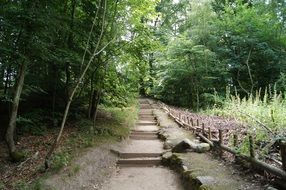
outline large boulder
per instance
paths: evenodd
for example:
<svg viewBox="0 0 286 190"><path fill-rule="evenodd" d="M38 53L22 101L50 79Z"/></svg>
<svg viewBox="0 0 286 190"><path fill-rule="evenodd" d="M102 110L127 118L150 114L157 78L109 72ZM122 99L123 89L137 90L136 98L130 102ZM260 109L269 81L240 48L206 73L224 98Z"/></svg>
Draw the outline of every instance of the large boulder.
<svg viewBox="0 0 286 190"><path fill-rule="evenodd" d="M210 150L210 145L206 143L197 143L186 138L187 139L184 139L176 145L174 147L172 150L172 152L180 153L184 153L189 151L193 151L201 153L205 152Z"/></svg>

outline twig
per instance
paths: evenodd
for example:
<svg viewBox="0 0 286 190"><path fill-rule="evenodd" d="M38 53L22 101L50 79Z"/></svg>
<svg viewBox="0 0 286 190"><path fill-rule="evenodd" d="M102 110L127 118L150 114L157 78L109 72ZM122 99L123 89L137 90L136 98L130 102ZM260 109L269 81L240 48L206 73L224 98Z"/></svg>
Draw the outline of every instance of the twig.
<svg viewBox="0 0 286 190"><path fill-rule="evenodd" d="M20 163L17 167L17 169L21 168L25 163L32 159L35 159L39 154L38 150L33 156L28 158L24 161Z"/></svg>

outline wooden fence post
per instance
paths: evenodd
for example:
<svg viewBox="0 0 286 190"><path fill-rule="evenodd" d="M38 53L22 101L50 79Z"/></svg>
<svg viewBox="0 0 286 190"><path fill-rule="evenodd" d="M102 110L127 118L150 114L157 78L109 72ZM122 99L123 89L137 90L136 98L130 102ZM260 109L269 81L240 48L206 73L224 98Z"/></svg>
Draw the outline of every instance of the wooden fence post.
<svg viewBox="0 0 286 190"><path fill-rule="evenodd" d="M222 129L219 129L219 145L222 145L223 143L223 133ZM219 154L221 158L223 154L223 152L221 148L220 147Z"/></svg>
<svg viewBox="0 0 286 190"><path fill-rule="evenodd" d="M194 126L193 118L191 116L190 120L191 122L191 126Z"/></svg>
<svg viewBox="0 0 286 190"><path fill-rule="evenodd" d="M211 140L211 130L209 126L208 129L208 139Z"/></svg>
<svg viewBox="0 0 286 190"><path fill-rule="evenodd" d="M204 136L205 132L205 126L203 122L202 124L202 133Z"/></svg>
<svg viewBox="0 0 286 190"><path fill-rule="evenodd" d="M282 160L282 166L284 171L286 171L286 141L281 141L280 146L280 152Z"/></svg>
<svg viewBox="0 0 286 190"><path fill-rule="evenodd" d="M233 145L235 147L237 147L238 143L238 138L237 134L234 134L233 137L234 138Z"/></svg>
<svg viewBox="0 0 286 190"><path fill-rule="evenodd" d="M199 126L199 119L197 119L197 126Z"/></svg>
<svg viewBox="0 0 286 190"><path fill-rule="evenodd" d="M253 158L255 158L254 144L252 135L249 135L249 148L250 156Z"/></svg>

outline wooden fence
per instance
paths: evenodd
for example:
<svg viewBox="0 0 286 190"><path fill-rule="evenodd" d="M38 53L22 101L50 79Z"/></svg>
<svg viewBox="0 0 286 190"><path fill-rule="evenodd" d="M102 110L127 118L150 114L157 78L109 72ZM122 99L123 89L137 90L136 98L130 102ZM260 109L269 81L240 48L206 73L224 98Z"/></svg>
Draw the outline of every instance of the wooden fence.
<svg viewBox="0 0 286 190"><path fill-rule="evenodd" d="M224 145L223 140L223 130L211 129L210 127L206 128L204 123L199 121L201 120L192 118L190 115L178 110L170 108L170 107L160 102L159 104L162 109L181 126L186 129L193 131L193 133L201 138L205 142L209 144L213 148L217 149L222 157L223 151L229 152L237 158L240 158L249 162L255 167L268 172L272 174L281 178L285 181L286 179L286 142L280 142L280 152L282 163L282 169L273 166L259 160L256 157L254 149L254 140L252 135L248 135L249 145L248 150L249 148L249 155L244 155L240 153L236 150ZM233 134L233 139L234 139L233 143L234 147L238 147L238 138L237 134Z"/></svg>

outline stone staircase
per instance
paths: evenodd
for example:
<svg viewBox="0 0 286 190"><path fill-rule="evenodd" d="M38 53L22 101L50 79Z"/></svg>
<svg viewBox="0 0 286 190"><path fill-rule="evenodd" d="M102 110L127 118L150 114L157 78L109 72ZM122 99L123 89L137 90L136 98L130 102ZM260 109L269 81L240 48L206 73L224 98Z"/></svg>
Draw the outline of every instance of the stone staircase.
<svg viewBox="0 0 286 190"><path fill-rule="evenodd" d="M129 138L130 142L122 151L118 153L120 158L117 163L119 167L152 167L157 166L161 164L161 157L163 150L163 146L159 139L157 135L158 129L156 120L153 114L153 110L151 105L148 100L140 99L139 103L140 103L139 119L135 127L131 132Z"/></svg>

